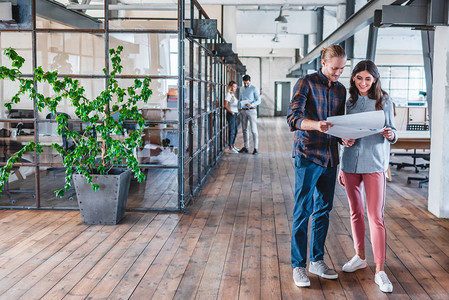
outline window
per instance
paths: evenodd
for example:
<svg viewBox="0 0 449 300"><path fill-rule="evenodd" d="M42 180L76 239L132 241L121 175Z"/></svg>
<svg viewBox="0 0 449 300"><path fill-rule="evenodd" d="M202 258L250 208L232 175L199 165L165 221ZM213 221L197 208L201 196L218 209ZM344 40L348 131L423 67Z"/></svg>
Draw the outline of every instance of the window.
<svg viewBox="0 0 449 300"><path fill-rule="evenodd" d="M424 67L422 66L378 66L381 78L382 87L391 97L397 106L417 105L422 106L426 105L425 97L422 92L426 93L426 87Z"/></svg>

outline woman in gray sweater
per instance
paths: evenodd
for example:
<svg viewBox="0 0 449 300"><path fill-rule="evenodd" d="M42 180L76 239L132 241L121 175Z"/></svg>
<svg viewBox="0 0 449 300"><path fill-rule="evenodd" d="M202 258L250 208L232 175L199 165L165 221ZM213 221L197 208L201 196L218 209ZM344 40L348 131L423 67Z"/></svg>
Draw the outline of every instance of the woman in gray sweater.
<svg viewBox="0 0 449 300"><path fill-rule="evenodd" d="M340 173L338 179L340 184L345 187L349 202L351 215L351 225L356 255L341 268L346 272L353 272L366 266L364 238L365 230L363 192L362 186L365 186L368 218L370 227L370 234L376 268L375 281L382 292L392 292L393 287L384 270L386 247L386 232L384 222L384 214L386 178L385 174L389 164L390 144L396 142L397 138L394 123L394 106L387 93L381 88L380 77L377 67L372 61L366 60L358 63L353 70L350 81L349 98L346 105L347 114L358 113L379 110L383 110L385 114L385 128L383 132L355 140L343 140L344 148Z"/></svg>

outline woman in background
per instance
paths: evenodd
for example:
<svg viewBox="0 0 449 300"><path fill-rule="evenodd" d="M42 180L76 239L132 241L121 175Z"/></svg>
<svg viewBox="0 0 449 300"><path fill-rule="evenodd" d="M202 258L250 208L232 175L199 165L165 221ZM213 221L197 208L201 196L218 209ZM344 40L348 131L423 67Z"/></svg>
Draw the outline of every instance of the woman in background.
<svg viewBox="0 0 449 300"><path fill-rule="evenodd" d="M342 159L341 169L338 178L339 183L346 188L351 214L351 225L356 255L341 268L346 272L352 272L366 267L364 238L365 232L364 205L362 192L364 186L366 194L366 201L371 241L376 267L375 282L383 292L392 292L393 287L384 270L386 251L386 233L384 221L385 192L386 182L386 172L389 164L390 144L396 142L397 138L394 123L394 110L392 101L386 92L381 88L380 77L377 67L371 60L360 61L355 67L350 80L350 97L346 104L346 113L349 114L380 110L384 110L385 118L385 129L381 133L368 136L355 140L343 140L344 149Z"/></svg>
<svg viewBox="0 0 449 300"><path fill-rule="evenodd" d="M238 149L234 146L237 133L237 126L238 104L238 100L235 94L237 87L237 83L234 81L230 81L227 86L227 92L225 97L224 106L226 110L226 117L228 122L229 134L229 153L238 153Z"/></svg>

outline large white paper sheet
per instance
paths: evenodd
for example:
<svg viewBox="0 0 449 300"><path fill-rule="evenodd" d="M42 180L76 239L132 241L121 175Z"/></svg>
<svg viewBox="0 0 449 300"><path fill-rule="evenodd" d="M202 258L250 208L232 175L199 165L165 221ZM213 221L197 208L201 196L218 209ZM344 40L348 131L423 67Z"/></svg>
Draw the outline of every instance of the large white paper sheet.
<svg viewBox="0 0 449 300"><path fill-rule="evenodd" d="M382 132L384 128L385 120L384 110L378 110L380 111L375 111L352 114L340 116L335 116L327 118L327 122L334 124L326 133L331 135L345 139L356 139L378 133Z"/></svg>

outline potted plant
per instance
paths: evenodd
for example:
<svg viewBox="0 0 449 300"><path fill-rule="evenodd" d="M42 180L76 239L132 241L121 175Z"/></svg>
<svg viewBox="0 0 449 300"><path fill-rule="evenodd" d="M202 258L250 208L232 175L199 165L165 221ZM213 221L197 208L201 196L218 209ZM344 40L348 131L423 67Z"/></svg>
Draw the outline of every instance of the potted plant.
<svg viewBox="0 0 449 300"><path fill-rule="evenodd" d="M21 77L20 69L25 60L11 48L6 49L5 54L12 62L12 68L0 66L0 80L5 78L19 82L19 90L5 106L10 110L14 104L19 103L25 95L34 102L39 112L46 108L55 116L57 124L57 134L73 144L69 149L58 143L50 144L60 155L66 168L65 184L63 188L55 191L60 198L72 185L73 179L83 222L91 224L115 224L124 216L130 181L132 172L140 183L146 178L138 165L134 150L142 144L142 137L145 121L137 106L140 101L146 103L153 91L149 88L150 79L134 79L133 85L122 89L116 77L122 70L120 55L123 49L120 45L117 49L110 49L112 71L108 74L107 70L103 69L104 74L108 77L106 87L95 99L88 99L85 95L85 91L78 80L66 77L62 79L58 78L58 71L44 72L41 66L35 69L34 78L29 79ZM33 141L27 144L8 159L6 165L0 169L0 191L9 178L14 163L19 162L25 152L34 151L42 153L42 145ZM74 114L84 126L82 131L72 129L67 114L58 113L58 106L63 99L68 99L75 110ZM45 96L37 91L36 83L48 84L55 95ZM129 122L136 124L131 132L126 132L124 124ZM112 197L118 203L112 204Z"/></svg>

